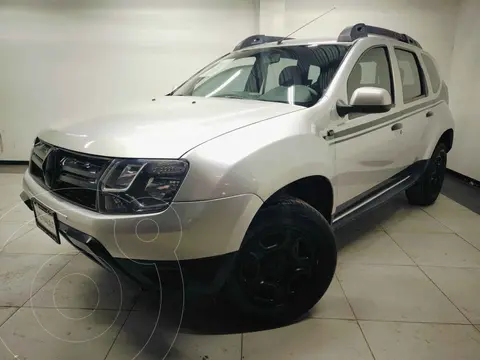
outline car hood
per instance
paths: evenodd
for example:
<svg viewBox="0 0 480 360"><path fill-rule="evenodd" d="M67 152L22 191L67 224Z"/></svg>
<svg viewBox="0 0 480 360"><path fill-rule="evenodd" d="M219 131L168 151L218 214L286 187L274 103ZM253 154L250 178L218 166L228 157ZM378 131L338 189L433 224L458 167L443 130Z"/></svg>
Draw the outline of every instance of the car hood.
<svg viewBox="0 0 480 360"><path fill-rule="evenodd" d="M122 114L110 115L47 130L40 134L39 138L51 144L74 151L96 155L112 157L139 158L178 158L191 149L213 138L236 129L267 119L302 109L302 107L286 104L236 99L168 96L136 109L132 109Z"/></svg>

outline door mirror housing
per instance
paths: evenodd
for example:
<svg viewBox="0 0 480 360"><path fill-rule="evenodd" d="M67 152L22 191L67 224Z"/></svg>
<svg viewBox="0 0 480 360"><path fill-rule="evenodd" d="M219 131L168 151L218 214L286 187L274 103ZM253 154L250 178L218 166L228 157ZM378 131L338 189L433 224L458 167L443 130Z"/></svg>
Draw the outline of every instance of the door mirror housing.
<svg viewBox="0 0 480 360"><path fill-rule="evenodd" d="M347 105L341 101L337 102L337 112L342 118L351 113L371 114L376 113L387 113L393 106L392 99L390 94L386 89L375 87L362 87L355 90L350 100L350 104Z"/></svg>

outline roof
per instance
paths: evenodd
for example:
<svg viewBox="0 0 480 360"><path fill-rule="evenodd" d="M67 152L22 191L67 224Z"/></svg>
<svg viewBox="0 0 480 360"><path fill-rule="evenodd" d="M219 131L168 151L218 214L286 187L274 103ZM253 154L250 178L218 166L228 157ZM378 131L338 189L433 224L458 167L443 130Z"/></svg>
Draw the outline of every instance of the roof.
<svg viewBox="0 0 480 360"><path fill-rule="evenodd" d="M297 39L283 40L279 45L277 41L273 42L270 42L257 45L254 45L243 48L239 51L245 50L266 48L270 48L282 46L298 46L313 45L311 46L318 45L325 45L334 44L348 46L352 45L353 42L340 42L335 39L331 38L309 38L307 39Z"/></svg>
<svg viewBox="0 0 480 360"><path fill-rule="evenodd" d="M302 39L293 39L276 36L260 35L254 35L245 39L236 46L234 51L241 50L248 48L264 48L277 47L281 44L283 46L334 44L339 44L350 45L359 40L371 37L379 37L407 44L421 49L420 44L414 39L408 35L384 28L359 23L344 29L337 38L324 38Z"/></svg>

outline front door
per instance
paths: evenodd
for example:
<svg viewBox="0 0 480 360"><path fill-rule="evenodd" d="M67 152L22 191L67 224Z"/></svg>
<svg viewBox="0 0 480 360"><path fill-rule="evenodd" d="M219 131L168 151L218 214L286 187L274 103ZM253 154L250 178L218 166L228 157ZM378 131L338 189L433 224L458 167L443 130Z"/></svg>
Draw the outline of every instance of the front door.
<svg viewBox="0 0 480 360"><path fill-rule="evenodd" d="M399 171L398 167L399 134L393 126L395 111L391 110L383 114L350 114L344 122L332 128L334 135L333 143L335 147L336 159L336 173L335 182L337 194L337 200L336 205L341 205L368 191L377 185L387 180ZM382 87L391 93L394 102L394 96L391 64L388 47L379 46L367 50L360 58L350 74L347 84L347 94L349 100L354 91L361 87L367 86Z"/></svg>

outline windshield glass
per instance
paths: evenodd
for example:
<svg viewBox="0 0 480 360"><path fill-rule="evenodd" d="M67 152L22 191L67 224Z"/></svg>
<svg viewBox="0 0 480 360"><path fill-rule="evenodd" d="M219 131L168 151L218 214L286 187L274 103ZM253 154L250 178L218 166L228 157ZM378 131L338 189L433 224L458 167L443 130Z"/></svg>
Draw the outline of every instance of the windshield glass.
<svg viewBox="0 0 480 360"><path fill-rule="evenodd" d="M348 46L340 45L307 45L303 46L289 46L246 50L232 53L211 64L194 76L171 94L175 96L189 96L212 97L234 98L286 103L308 107L314 105L322 96L332 80L340 64L348 50Z"/></svg>

